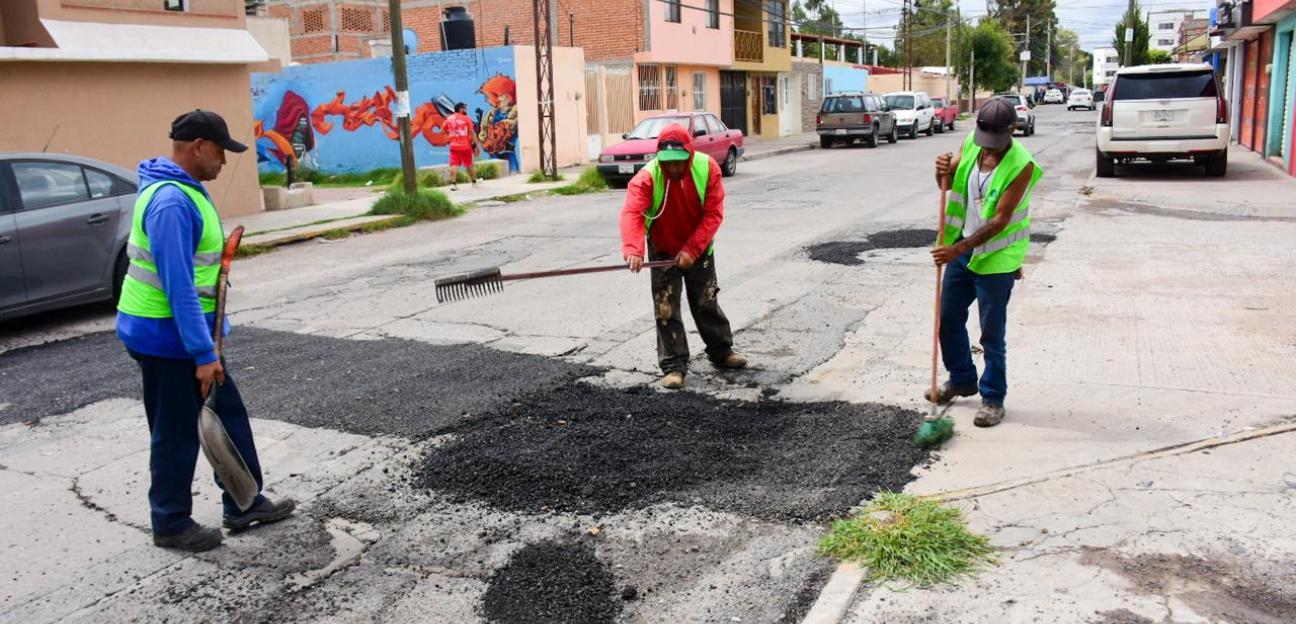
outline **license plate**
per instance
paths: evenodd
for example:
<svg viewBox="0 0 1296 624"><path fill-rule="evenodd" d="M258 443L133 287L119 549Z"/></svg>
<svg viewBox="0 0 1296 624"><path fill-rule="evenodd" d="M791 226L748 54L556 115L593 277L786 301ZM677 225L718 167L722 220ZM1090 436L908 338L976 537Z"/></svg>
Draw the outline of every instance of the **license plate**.
<svg viewBox="0 0 1296 624"><path fill-rule="evenodd" d="M840 135L846 135L848 131L845 129L837 129L836 131L835 129L835 134Z"/></svg>
<svg viewBox="0 0 1296 624"><path fill-rule="evenodd" d="M1169 122L1173 121L1175 116L1174 111L1166 110L1157 110L1153 112L1153 120L1157 122Z"/></svg>
<svg viewBox="0 0 1296 624"><path fill-rule="evenodd" d="M634 174L634 166L630 164L622 164L618 166L618 173L623 174Z"/></svg>

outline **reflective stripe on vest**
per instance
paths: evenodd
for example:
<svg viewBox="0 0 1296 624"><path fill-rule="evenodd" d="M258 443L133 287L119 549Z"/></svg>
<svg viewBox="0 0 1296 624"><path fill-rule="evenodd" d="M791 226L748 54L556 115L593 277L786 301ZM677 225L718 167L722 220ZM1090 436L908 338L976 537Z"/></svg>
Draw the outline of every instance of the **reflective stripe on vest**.
<svg viewBox="0 0 1296 624"><path fill-rule="evenodd" d="M947 214L944 244L952 245L962 236L968 236L980 229L995 213L998 200L1027 165L1035 165L1026 191L1005 228L988 241L974 249L969 269L978 274L997 274L1015 271L1021 267L1029 245L1030 223L1029 200L1033 188L1044 173L1021 143L1014 141L991 176L982 204L982 211L967 210L969 178L972 168L976 166L981 149L973 143L973 134L969 132L962 149L959 166L954 177L953 188L947 198Z"/></svg>
<svg viewBox="0 0 1296 624"><path fill-rule="evenodd" d="M662 209L669 181L662 176L659 162L654 158L645 167L648 171L653 182L653 203L645 214L645 234L649 232L653 222ZM699 201L705 204L706 192L709 182L711 158L706 154L699 152L695 152L690 162L691 177L696 187ZM714 242L708 246L707 255L714 253Z"/></svg>
<svg viewBox="0 0 1296 624"><path fill-rule="evenodd" d="M174 181L153 183L141 191L135 203L131 233L127 247L128 265L118 309L127 314L149 318L169 318L173 316L151 249L149 238L143 228L145 214L153 198L163 185L172 184L181 190L197 209L204 223L193 256L193 281L203 312L215 311L216 286L224 241L224 236L219 217L212 202L200 189Z"/></svg>

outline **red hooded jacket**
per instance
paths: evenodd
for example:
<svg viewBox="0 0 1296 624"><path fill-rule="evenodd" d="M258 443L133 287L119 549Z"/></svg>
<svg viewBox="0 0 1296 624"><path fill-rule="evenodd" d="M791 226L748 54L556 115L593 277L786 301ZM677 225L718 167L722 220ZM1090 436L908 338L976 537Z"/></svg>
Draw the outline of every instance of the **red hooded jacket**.
<svg viewBox="0 0 1296 624"><path fill-rule="evenodd" d="M659 216L653 223L649 239L654 250L673 257L683 250L694 258L700 258L714 238L723 220L724 189L721 180L722 174L718 164L712 158L704 203L698 197L696 183L692 180L690 168L680 182L669 181ZM623 244L623 256L645 256L645 213L651 209L653 198L653 180L645 167L639 171L630 182L620 219L620 227ZM677 124L670 124L661 131L657 142L672 140L681 142L692 155L697 158L689 131Z"/></svg>

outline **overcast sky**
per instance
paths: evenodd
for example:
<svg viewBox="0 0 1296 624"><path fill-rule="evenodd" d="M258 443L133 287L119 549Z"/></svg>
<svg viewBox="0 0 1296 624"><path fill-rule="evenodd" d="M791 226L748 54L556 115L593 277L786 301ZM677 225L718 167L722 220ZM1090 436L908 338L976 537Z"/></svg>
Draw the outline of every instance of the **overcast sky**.
<svg viewBox="0 0 1296 624"><path fill-rule="evenodd" d="M1057 0L1057 14L1061 27L1075 31L1080 35L1081 45L1085 50L1111 45L1114 27L1127 7L1129 0ZM869 40L889 46L893 44L902 4L902 0L828 0L840 14L848 27L867 27ZM1140 3L1145 13L1171 9L1208 10L1215 5L1213 0L1144 0ZM986 0L958 0L965 17L980 16L986 13ZM1036 34L1043 35L1045 29L1041 28Z"/></svg>

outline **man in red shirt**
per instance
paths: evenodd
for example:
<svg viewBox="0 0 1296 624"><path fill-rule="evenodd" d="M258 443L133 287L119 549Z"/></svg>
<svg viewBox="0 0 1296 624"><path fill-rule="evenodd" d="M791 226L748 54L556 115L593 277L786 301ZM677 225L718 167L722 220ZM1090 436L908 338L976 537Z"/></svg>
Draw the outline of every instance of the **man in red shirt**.
<svg viewBox="0 0 1296 624"><path fill-rule="evenodd" d="M466 115L467 105L461 102L455 104L455 112L445 123L445 128L450 138L449 158L449 171L451 179L451 190L457 190L458 167L462 166L466 168L473 186L477 186L478 182L475 176L474 155L476 149L477 135L472 120Z"/></svg>
<svg viewBox="0 0 1296 624"><path fill-rule="evenodd" d="M706 346L707 356L716 367L739 370L747 365L745 357L734 351L731 326L718 303L718 286L712 242L723 219L724 190L719 165L708 156L694 151L690 133L679 124L669 124L659 134L657 155L630 182L620 221L624 257L631 271L639 273L644 262L647 241L647 255L652 261L675 259L675 267L652 269L651 284L657 322L659 364L664 374L662 385L670 390L683 388L689 360L688 342L680 311L681 280L686 291L691 314Z"/></svg>

